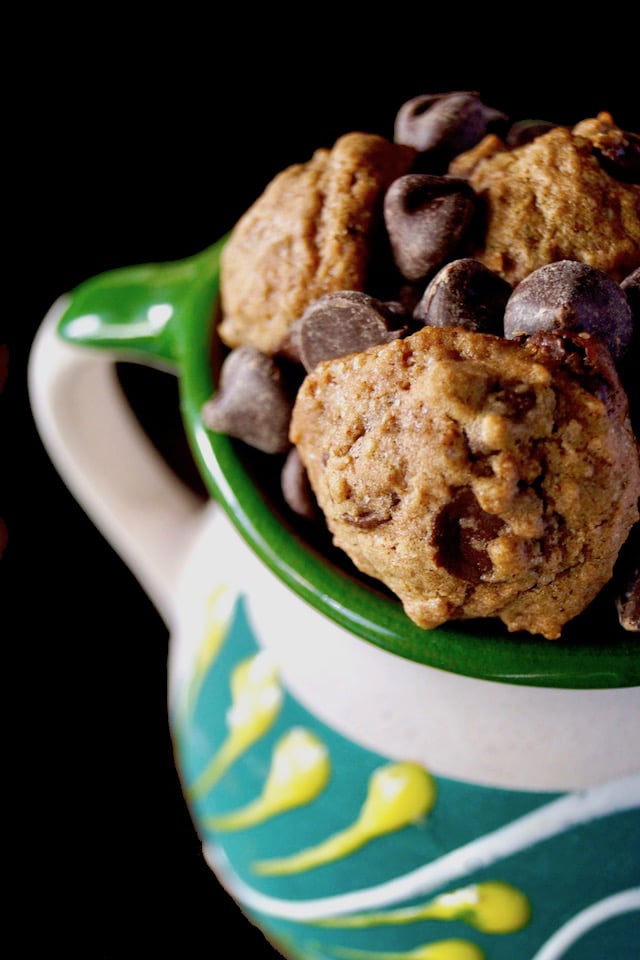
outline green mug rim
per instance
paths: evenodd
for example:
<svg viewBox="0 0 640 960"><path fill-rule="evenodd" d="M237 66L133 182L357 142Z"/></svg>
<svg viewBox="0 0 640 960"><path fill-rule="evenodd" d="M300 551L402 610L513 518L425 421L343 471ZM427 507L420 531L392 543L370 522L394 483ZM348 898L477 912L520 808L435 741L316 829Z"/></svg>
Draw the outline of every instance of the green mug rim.
<svg viewBox="0 0 640 960"><path fill-rule="evenodd" d="M248 544L272 572L321 613L360 638L391 653L436 668L478 679L524 685L579 689L633 686L640 684L640 637L621 630L614 641L601 637L587 640L573 634L557 641L505 632L493 621L470 621L424 630L409 620L397 599L390 598L330 562L294 530L286 518L275 513L253 481L237 440L209 431L202 421L202 406L214 391L212 370L221 357L213 323L207 327L207 351L188 351L182 361L181 392L185 424L203 479ZM190 330L186 340L203 342L202 317L194 311L187 320ZM217 309L218 294L216 290L211 313Z"/></svg>
<svg viewBox="0 0 640 960"><path fill-rule="evenodd" d="M508 633L497 620L458 621L426 631L408 619L398 601L334 563L296 531L291 518L276 510L253 480L241 442L209 430L203 422L202 408L214 392L214 372L221 362L223 348L214 330L219 308L219 259L226 236L200 254L183 261L114 271L87 282L71 295L70 304L58 327L62 337L76 343L115 351L124 358L172 368L178 377L182 419L191 450L207 490L216 499L251 550L280 579L321 614L359 638L390 653L430 667L481 680L538 687L578 689L604 689L640 686L640 635L625 631L615 623L602 626L592 608L569 625L557 641L522 633ZM158 332L146 332L140 318L151 314L150 307L159 302L172 304L172 323ZM78 316L102 316L109 321L89 339L76 333ZM128 343L117 325L131 325L132 334ZM602 630L614 628L615 636L602 637Z"/></svg>

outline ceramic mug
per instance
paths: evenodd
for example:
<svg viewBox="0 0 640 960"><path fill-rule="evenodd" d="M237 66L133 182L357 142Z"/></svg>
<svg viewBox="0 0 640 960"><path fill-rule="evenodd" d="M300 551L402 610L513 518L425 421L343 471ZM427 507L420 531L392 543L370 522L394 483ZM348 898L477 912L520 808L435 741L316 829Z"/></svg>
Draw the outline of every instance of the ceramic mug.
<svg viewBox="0 0 640 960"><path fill-rule="evenodd" d="M640 639L599 618L597 605L554 642L500 632L493 621L423 631L407 620L398 603L329 560L300 536L291 520L254 485L242 445L205 429L199 412L213 391L221 354L215 336L221 242L185 261L120 269L89 280L52 307L34 343L29 370L32 408L45 446L70 490L132 570L170 627L169 707L176 762L206 860L246 915L285 957L297 960L515 960L623 960L637 955L640 903ZM211 500L205 504L185 489L151 446L116 387L115 361L122 358L173 370L178 377L185 430Z"/></svg>

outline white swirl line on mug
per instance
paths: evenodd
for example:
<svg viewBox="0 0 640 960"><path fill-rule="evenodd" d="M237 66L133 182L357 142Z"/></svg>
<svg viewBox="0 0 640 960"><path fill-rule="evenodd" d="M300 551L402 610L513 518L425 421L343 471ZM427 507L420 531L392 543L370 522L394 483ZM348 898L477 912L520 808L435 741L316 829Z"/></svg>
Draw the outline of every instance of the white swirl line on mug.
<svg viewBox="0 0 640 960"><path fill-rule="evenodd" d="M413 897L426 894L476 870L485 868L505 858L585 823L640 807L640 775L635 774L565 795L529 813L506 825L456 849L435 860L404 875L375 886L328 897L292 901L264 894L249 885L236 874L222 849L214 842L205 843L203 850L205 859L232 895L249 909L276 918L306 922L384 907Z"/></svg>
<svg viewBox="0 0 640 960"><path fill-rule="evenodd" d="M552 935L535 955L532 960L559 960L573 944L592 928L599 925L607 920L631 911L640 909L640 887L625 890L610 896L591 905L570 919Z"/></svg>

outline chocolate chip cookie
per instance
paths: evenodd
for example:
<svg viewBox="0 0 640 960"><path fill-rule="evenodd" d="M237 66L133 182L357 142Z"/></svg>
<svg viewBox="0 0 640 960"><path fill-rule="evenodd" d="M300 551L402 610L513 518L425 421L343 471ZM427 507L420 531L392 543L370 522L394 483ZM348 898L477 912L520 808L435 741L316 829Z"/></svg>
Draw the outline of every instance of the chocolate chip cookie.
<svg viewBox="0 0 640 960"><path fill-rule="evenodd" d="M305 378L294 407L290 432L335 542L361 571L385 583L401 600L408 617L427 629L453 619L499 617L511 631L524 630L551 639L559 637L563 625L583 610L611 577L614 562L638 515L640 468L637 442L629 426L627 401L608 350L590 334L540 332L520 341L454 328L424 328L413 334L355 354L322 362Z"/></svg>
<svg viewBox="0 0 640 960"><path fill-rule="evenodd" d="M221 265L221 298L223 318L218 333L230 348L248 344L270 355L279 350L290 328L308 304L329 291L364 290L376 233L382 228L382 199L389 185L410 168L416 152L410 147L391 143L381 136L355 132L342 136L331 150L319 148L307 163L292 165L275 177L258 200L237 223L224 250Z"/></svg>
<svg viewBox="0 0 640 960"><path fill-rule="evenodd" d="M540 266L558 260L577 260L601 269L618 282L639 265L640 259L640 184L625 181L622 158L618 170L613 170L606 157L618 150L625 137L607 113L584 121L573 128L555 127L524 145L511 149L495 134L488 135L474 148L457 156L450 164L449 173L456 177L466 177L485 207L482 228L470 243L468 253L514 285Z"/></svg>

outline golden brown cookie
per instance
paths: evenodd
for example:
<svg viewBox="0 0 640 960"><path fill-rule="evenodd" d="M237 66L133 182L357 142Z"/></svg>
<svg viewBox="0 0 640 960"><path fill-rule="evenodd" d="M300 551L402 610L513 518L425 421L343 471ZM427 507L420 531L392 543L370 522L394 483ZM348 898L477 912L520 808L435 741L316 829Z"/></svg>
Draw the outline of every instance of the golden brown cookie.
<svg viewBox="0 0 640 960"><path fill-rule="evenodd" d="M611 577L614 562L638 514L640 467L637 444L629 426L627 401L607 350L589 335L560 336L544 333L533 335L526 344L454 328L424 328L410 337L322 363L304 380L294 408L291 433L335 542L363 572L385 583L401 599L408 617L427 629L454 618L500 617L511 631L522 630L556 639L565 623L582 611Z"/></svg>
<svg viewBox="0 0 640 960"><path fill-rule="evenodd" d="M621 134L607 113L598 118L583 121L572 130L559 126L520 147L509 149L496 135L489 135L474 148L454 159L448 169L451 175L467 178L484 203L486 214L486 232L469 253L514 285L543 264L563 259L580 260L604 271L619 282L640 263L640 185L618 181L604 169L593 149L611 143Z"/></svg>
<svg viewBox="0 0 640 960"><path fill-rule="evenodd" d="M279 349L294 321L300 316L309 302L328 292L347 289L363 291L374 239L381 225L381 200L390 183L409 169L416 152L411 148L394 144L379 136L355 132L342 136L331 150L318 149L308 163L290 166L276 177L236 225L222 255L221 270L222 321L219 330L220 337L230 348L248 344L270 355Z"/></svg>

